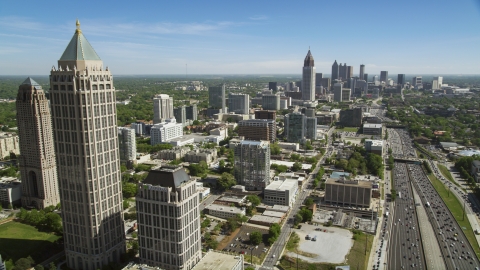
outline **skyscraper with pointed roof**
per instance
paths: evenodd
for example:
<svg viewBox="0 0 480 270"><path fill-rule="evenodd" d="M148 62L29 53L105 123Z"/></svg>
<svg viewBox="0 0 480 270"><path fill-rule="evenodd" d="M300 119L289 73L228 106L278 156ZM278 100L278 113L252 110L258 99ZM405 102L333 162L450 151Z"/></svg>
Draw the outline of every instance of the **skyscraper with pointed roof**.
<svg viewBox="0 0 480 270"><path fill-rule="evenodd" d="M42 88L39 84L29 77L20 85L16 100L17 116L20 152L19 161L22 184L22 205L42 209L49 206L55 206L60 202L57 175L51 115L48 101Z"/></svg>
<svg viewBox="0 0 480 270"><path fill-rule="evenodd" d="M103 62L82 33L79 21L73 37L58 62L58 67L51 70L50 81L51 108L57 161L59 186L62 210L65 250L67 266L72 269L94 270L110 263L119 261L121 255L125 252L124 225L122 213L122 202L119 153L116 119L115 92L112 76L108 68L103 68Z"/></svg>
<svg viewBox="0 0 480 270"><path fill-rule="evenodd" d="M314 101L315 99L315 78L316 70L314 64L314 59L310 51L310 49L305 57L302 75L302 99L305 101Z"/></svg>
<svg viewBox="0 0 480 270"><path fill-rule="evenodd" d="M339 78L339 67L337 62L336 59L332 66L332 68L331 83L333 84L335 80Z"/></svg>

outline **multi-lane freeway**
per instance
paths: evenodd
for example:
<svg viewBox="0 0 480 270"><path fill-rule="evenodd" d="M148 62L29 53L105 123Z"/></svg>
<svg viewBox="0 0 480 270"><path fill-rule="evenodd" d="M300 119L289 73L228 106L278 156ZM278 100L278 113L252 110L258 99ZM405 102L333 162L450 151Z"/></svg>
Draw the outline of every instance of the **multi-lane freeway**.
<svg viewBox="0 0 480 270"><path fill-rule="evenodd" d="M417 217L415 204L406 164L396 162L394 168L394 186L398 196L395 201L393 220L389 224L391 227L389 238L388 263L388 269L402 269L409 268L426 269L425 259Z"/></svg>

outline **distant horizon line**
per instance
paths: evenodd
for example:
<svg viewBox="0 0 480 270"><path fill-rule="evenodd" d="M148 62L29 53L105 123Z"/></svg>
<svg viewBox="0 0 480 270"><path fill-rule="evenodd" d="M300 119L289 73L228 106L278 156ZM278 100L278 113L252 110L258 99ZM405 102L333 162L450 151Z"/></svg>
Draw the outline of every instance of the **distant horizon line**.
<svg viewBox="0 0 480 270"><path fill-rule="evenodd" d="M188 76L185 76L185 74L111 74L117 76L178 76L183 77L198 76L300 76L301 78L302 74L300 73L296 74L288 73L278 73L274 74L260 73L257 74L253 73L247 74L249 73L241 74L217 74L211 73L213 74L188 74ZM444 74L434 73L436 74L430 73L431 74L425 73L391 73L391 75L405 74L411 76L420 76L424 75L431 76L480 76L480 74L462 73L456 73ZM17 76L50 76L48 75L4 75L0 74L0 77ZM370 75L376 73L364 73ZM332 75L327 73L321 73L327 75ZM352 76L357 78L359 76Z"/></svg>

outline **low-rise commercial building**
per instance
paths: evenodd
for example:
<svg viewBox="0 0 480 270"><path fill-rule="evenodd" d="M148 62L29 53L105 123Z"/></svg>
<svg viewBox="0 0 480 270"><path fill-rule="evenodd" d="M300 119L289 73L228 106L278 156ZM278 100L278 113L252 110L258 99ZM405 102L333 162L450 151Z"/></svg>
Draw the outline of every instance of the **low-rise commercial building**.
<svg viewBox="0 0 480 270"><path fill-rule="evenodd" d="M191 151L185 154L184 159L187 162L199 163L199 162L203 161L209 164L212 162L216 160L217 154L217 153L216 149L196 149L198 150Z"/></svg>
<svg viewBox="0 0 480 270"><path fill-rule="evenodd" d="M180 147L176 146L171 149L162 150L158 152L157 158L159 159L170 160L175 160L183 158L187 153L191 151L190 147Z"/></svg>
<svg viewBox="0 0 480 270"><path fill-rule="evenodd" d="M238 255L234 255L220 252L216 251L209 251L192 270L244 270L244 258L242 254Z"/></svg>
<svg viewBox="0 0 480 270"><path fill-rule="evenodd" d="M20 206L21 205L21 201L22 189L20 180L14 177L4 177L0 178L0 205L1 205L5 208L9 206L10 205L16 206Z"/></svg>
<svg viewBox="0 0 480 270"><path fill-rule="evenodd" d="M20 155L19 141L19 136L13 133L0 133L0 160L5 158L6 157L10 157L10 154Z"/></svg>
<svg viewBox="0 0 480 270"><path fill-rule="evenodd" d="M363 127L363 134L368 135L382 135L382 131L383 129L382 124L364 124Z"/></svg>
<svg viewBox="0 0 480 270"><path fill-rule="evenodd" d="M278 180L271 182L271 184L266 187L264 191L264 203L271 205L277 205L292 206L295 201L296 195L298 192L298 181L291 179L287 179L285 180Z"/></svg>
<svg viewBox="0 0 480 270"><path fill-rule="evenodd" d="M367 139L364 144L365 148L366 151L372 153L382 156L383 154L383 141L381 140L375 140Z"/></svg>
<svg viewBox="0 0 480 270"><path fill-rule="evenodd" d="M206 214L224 219L232 218L237 216L238 215L243 215L247 214L245 208L232 207L230 206L215 204L211 204L207 206L206 206L204 210L205 214Z"/></svg>
<svg viewBox="0 0 480 270"><path fill-rule="evenodd" d="M344 206L350 206L366 208L370 207L370 205L372 194L372 183L365 181L351 181L344 178L336 179L330 179L332 178L326 180L325 199L326 203L343 205Z"/></svg>

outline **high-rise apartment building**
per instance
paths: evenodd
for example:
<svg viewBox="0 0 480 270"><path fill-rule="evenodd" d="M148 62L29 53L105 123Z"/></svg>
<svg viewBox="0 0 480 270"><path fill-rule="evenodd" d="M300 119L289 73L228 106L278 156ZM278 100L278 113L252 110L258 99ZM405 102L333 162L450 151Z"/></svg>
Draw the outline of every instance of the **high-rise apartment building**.
<svg viewBox="0 0 480 270"><path fill-rule="evenodd" d="M209 87L209 107L211 108L218 109L222 109L222 113L226 113L225 108L226 107L225 84L223 84L219 86L213 86Z"/></svg>
<svg viewBox="0 0 480 270"><path fill-rule="evenodd" d="M247 120L243 120L238 122L238 135L243 137L248 140L259 140L257 141L264 140L269 141L273 143L276 139L276 121L269 119L251 119Z"/></svg>
<svg viewBox="0 0 480 270"><path fill-rule="evenodd" d="M113 262L118 262L126 249L123 216L119 153L118 144L115 90L111 71L103 66L103 62L82 33L79 21L73 37L58 62L58 68L53 67L50 76L50 98L59 184L60 199L62 207L63 235L67 266L71 269L94 270Z"/></svg>
<svg viewBox="0 0 480 270"><path fill-rule="evenodd" d="M20 86L17 96L16 103L20 153L21 154L18 158L22 182L22 195L21 199L23 207L34 207L40 209L50 206L55 206L60 202L54 144L52 127L52 123L49 103L41 86L32 79L28 77Z"/></svg>
<svg viewBox="0 0 480 270"><path fill-rule="evenodd" d="M347 66L347 78L345 79L349 79L353 77L353 66Z"/></svg>
<svg viewBox="0 0 480 270"><path fill-rule="evenodd" d="M332 84L335 80L339 79L339 66L336 60L335 60L332 66L331 79Z"/></svg>
<svg viewBox="0 0 480 270"><path fill-rule="evenodd" d="M181 123L183 127L184 126L188 125L187 124L186 110L186 106L184 105L181 106L176 108L174 108L174 118L175 118L177 123Z"/></svg>
<svg viewBox="0 0 480 270"><path fill-rule="evenodd" d="M269 82L269 90L273 90L271 91L275 92L277 91L277 82Z"/></svg>
<svg viewBox="0 0 480 270"><path fill-rule="evenodd" d="M334 101L337 102L342 102L342 94L343 84L341 83L336 83L335 82L333 91L334 93Z"/></svg>
<svg viewBox="0 0 480 270"><path fill-rule="evenodd" d="M342 100L342 102L349 102L350 100L350 98L352 94L352 92L350 88L343 88L341 92Z"/></svg>
<svg viewBox="0 0 480 270"><path fill-rule="evenodd" d="M151 170L145 180L139 186L136 200L138 231L139 255L141 263L169 270L190 270L202 259L201 243L199 197L196 186L196 181L188 176L184 168L162 167Z"/></svg>
<svg viewBox="0 0 480 270"><path fill-rule="evenodd" d="M385 82L386 83L388 79L388 71L381 71L380 76L380 80L381 82Z"/></svg>
<svg viewBox="0 0 480 270"><path fill-rule="evenodd" d="M304 64L302 72L302 89L301 87L302 95L302 99L305 101L314 101L315 99L315 79L316 70L314 64L314 59L310 51L311 50L309 50L304 60Z"/></svg>
<svg viewBox="0 0 480 270"><path fill-rule="evenodd" d="M186 107L186 119L191 120L197 120L198 114L197 108L197 104L193 104L191 105Z"/></svg>
<svg viewBox="0 0 480 270"><path fill-rule="evenodd" d="M262 108L265 110L276 110L274 111L280 110L280 96L276 94L268 94L266 95L262 95Z"/></svg>
<svg viewBox="0 0 480 270"><path fill-rule="evenodd" d="M405 74L398 74L397 77L397 84L402 85L404 85L406 82L405 78Z"/></svg>
<svg viewBox="0 0 480 270"><path fill-rule="evenodd" d="M249 190L263 190L270 182L270 143L267 141L255 141L243 140L234 147L234 172L237 183L244 186Z"/></svg>
<svg viewBox="0 0 480 270"><path fill-rule="evenodd" d="M249 94L229 93L228 104L229 104L228 109L229 112L232 112L238 114L249 114L250 100Z"/></svg>
<svg viewBox="0 0 480 270"><path fill-rule="evenodd" d="M362 80L366 80L364 79L365 71L365 66L366 65L362 64L360 66L359 78Z"/></svg>
<svg viewBox="0 0 480 270"><path fill-rule="evenodd" d="M303 142L305 138L305 126L306 116L300 113L296 112L288 114L287 113L284 117L284 131L286 136L285 136L288 142L299 143L303 143Z"/></svg>
<svg viewBox="0 0 480 270"><path fill-rule="evenodd" d="M118 127L119 149L120 156L120 160L127 161L131 161L136 160L136 143L135 130L131 128L125 127Z"/></svg>
<svg viewBox="0 0 480 270"><path fill-rule="evenodd" d="M157 94L153 99L154 116L153 123L155 124L163 122L167 119L169 119L174 118L173 107L173 98L168 95L164 94Z"/></svg>

